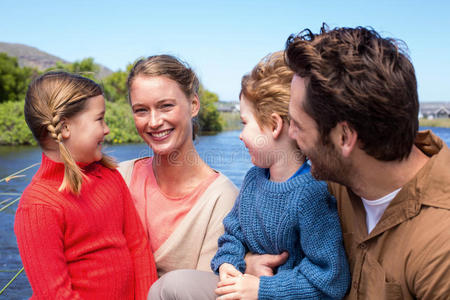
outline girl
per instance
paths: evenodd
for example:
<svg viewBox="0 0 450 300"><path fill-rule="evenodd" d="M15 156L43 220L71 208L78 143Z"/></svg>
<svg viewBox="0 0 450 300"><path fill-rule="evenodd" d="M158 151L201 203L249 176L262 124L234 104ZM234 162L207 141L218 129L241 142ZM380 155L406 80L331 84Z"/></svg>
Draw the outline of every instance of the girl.
<svg viewBox="0 0 450 300"><path fill-rule="evenodd" d="M199 81L193 70L173 56L165 55L156 55L138 61L131 70L128 80L129 98L137 131L152 150L154 156L135 159L121 163L119 170L128 184L135 204L149 238L154 255L159 276L176 269L187 269L210 270L210 262L217 249L217 240L224 231L222 221L233 205L238 193L237 189L226 176L214 170L201 159L194 146L195 131L193 127L193 120L200 110L200 102L198 97Z"/></svg>
<svg viewBox="0 0 450 300"><path fill-rule="evenodd" d="M249 151L254 166L245 176L240 193L233 208L224 220L225 232L218 240L219 248L210 265L217 276L204 272L182 270L168 274L152 287L149 295L150 299L215 299L217 295L222 299L304 299L341 298L345 295L350 279L335 202L328 194L326 184L315 180L310 173L310 168L305 158L289 135L288 109L290 94L290 82L294 73L285 65L283 52L277 52L263 59L253 70L251 74L243 77L240 99L240 111L243 127L240 137ZM256 254L284 254L285 262L273 271L273 276L254 276L250 274L244 274L247 268L245 255L250 252Z"/></svg>
<svg viewBox="0 0 450 300"><path fill-rule="evenodd" d="M43 150L41 166L23 193L15 218L15 231L22 261L33 291L33 299L145 299L149 287L157 279L155 264L139 219L124 181L115 169L116 165L112 159L102 154L101 145L109 130L104 121L105 103L100 86L87 78L63 72L49 72L30 83L25 100L25 119L34 136Z"/></svg>

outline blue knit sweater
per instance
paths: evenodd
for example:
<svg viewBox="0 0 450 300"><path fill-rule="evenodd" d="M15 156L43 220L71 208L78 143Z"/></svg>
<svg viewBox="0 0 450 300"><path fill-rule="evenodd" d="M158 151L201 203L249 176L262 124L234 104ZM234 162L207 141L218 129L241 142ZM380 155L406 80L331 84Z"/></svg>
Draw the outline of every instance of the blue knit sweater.
<svg viewBox="0 0 450 300"><path fill-rule="evenodd" d="M342 241L342 237L335 199L328 194L326 184L315 180L308 172L281 183L268 180L265 169L253 167L246 175L239 195L232 210L224 220L225 232L219 239L219 248L210 265L215 273L223 263L230 263L243 273L246 268L244 257L247 252L262 254L279 254L285 251L289 251L289 258L286 263L280 266L274 276L261 276L258 295L258 299L330 299L343 298L350 283L350 275Z"/></svg>

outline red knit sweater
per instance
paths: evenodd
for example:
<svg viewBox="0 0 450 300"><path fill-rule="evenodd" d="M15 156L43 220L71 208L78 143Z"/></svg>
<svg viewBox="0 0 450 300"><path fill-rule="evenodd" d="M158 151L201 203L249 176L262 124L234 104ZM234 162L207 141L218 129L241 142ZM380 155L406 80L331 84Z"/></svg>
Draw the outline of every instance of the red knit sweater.
<svg viewBox="0 0 450 300"><path fill-rule="evenodd" d="M76 196L65 192L58 192L64 173L64 165L52 161L43 154L41 167L23 193L15 218L15 229L19 250L26 273L34 293L32 299L146 299L149 287L157 278L155 263L146 237L125 183L118 172L107 168L98 163L87 165L80 165L88 179L84 179L80 195Z"/></svg>

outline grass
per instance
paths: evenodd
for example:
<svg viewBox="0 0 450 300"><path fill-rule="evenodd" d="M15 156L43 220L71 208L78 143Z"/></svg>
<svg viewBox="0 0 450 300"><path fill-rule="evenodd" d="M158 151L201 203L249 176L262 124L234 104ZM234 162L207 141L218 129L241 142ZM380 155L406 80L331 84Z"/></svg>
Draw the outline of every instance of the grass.
<svg viewBox="0 0 450 300"><path fill-rule="evenodd" d="M239 112L221 112L220 115L224 123L223 130L241 130L242 126L239 114ZM450 128L450 118L431 119L427 119L421 118L419 121L419 126L432 127L437 127Z"/></svg>
<svg viewBox="0 0 450 300"><path fill-rule="evenodd" d="M242 125L239 112L220 112L221 119L223 120L223 130L225 131L236 130L240 130L242 129Z"/></svg>
<svg viewBox="0 0 450 300"><path fill-rule="evenodd" d="M419 126L434 127L439 127L450 128L450 118L434 119L425 119L421 118L420 120L419 118Z"/></svg>

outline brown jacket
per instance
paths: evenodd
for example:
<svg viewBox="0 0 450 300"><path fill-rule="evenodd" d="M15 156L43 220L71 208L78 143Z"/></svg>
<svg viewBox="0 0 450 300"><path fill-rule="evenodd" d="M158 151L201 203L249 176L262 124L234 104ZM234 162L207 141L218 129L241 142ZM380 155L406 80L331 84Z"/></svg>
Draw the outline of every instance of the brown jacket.
<svg viewBox="0 0 450 300"><path fill-rule="evenodd" d="M346 299L450 299L450 151L443 141L428 131L418 133L415 144L431 158L412 180L406 184L392 201L371 233L367 234L365 209L360 198L344 186L334 183L329 183L330 192L337 198L345 247L349 260L352 277L352 285Z"/></svg>

